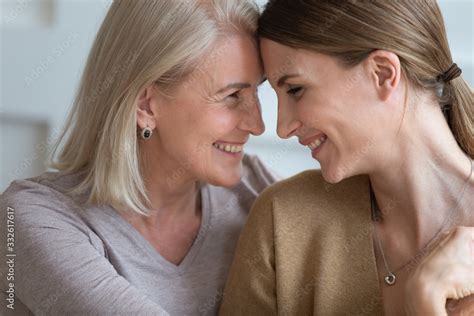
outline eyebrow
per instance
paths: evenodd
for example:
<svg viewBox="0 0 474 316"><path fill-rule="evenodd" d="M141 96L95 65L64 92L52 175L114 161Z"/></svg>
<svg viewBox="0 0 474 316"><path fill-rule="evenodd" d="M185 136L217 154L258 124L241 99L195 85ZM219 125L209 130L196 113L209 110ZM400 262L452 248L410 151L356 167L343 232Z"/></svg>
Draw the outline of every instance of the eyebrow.
<svg viewBox="0 0 474 316"><path fill-rule="evenodd" d="M219 94L231 89L243 89L251 87L253 85L246 83L232 83L221 89L216 93ZM259 86L265 82L266 80L267 82L267 78L264 76L262 80L258 83L258 87Z"/></svg>
<svg viewBox="0 0 474 316"><path fill-rule="evenodd" d="M280 78L277 82L277 86L280 87L285 84L285 83L288 79L300 76L299 74L287 74L289 75L285 75Z"/></svg>
<svg viewBox="0 0 474 316"><path fill-rule="evenodd" d="M217 94L219 94L231 89L243 89L251 87L251 84L245 83L232 83L223 88L218 91Z"/></svg>

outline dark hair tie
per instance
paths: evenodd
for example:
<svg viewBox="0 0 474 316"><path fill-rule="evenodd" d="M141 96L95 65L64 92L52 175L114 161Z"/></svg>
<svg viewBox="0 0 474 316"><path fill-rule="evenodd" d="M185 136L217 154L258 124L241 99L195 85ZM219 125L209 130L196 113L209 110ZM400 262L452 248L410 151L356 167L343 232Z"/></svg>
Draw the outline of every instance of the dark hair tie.
<svg viewBox="0 0 474 316"><path fill-rule="evenodd" d="M461 68L458 67L456 63L453 63L444 73L440 74L437 78L438 81L442 81L445 83L446 83L460 76L462 72Z"/></svg>

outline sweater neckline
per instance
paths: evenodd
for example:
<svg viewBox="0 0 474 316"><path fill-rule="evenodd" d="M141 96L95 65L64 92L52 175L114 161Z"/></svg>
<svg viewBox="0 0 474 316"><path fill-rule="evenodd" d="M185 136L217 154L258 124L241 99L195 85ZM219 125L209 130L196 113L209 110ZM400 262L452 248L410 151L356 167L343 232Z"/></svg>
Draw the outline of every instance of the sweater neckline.
<svg viewBox="0 0 474 316"><path fill-rule="evenodd" d="M181 274L190 268L198 255L206 238L207 233L210 225L211 212L210 201L210 195L208 185L204 185L200 188L202 215L201 224L195 239L188 252L180 263L177 265L169 261L161 255L147 239L136 230L134 226L127 221L114 209L110 205L109 207L113 212L118 223L125 231L129 232L130 236L142 250L146 254L162 267L170 273L174 273Z"/></svg>

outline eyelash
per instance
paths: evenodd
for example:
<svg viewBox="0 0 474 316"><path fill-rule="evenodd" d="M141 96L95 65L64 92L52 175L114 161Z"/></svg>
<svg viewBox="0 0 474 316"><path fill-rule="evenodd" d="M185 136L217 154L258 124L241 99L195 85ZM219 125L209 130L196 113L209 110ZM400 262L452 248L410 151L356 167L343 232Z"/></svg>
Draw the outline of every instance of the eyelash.
<svg viewBox="0 0 474 316"><path fill-rule="evenodd" d="M296 96L296 94L300 92L303 88L301 87L295 87L290 89L287 91L287 95L288 94L291 96Z"/></svg>
<svg viewBox="0 0 474 316"><path fill-rule="evenodd" d="M227 96L226 98L233 98L238 99L239 97L239 92L241 91L237 91L232 94Z"/></svg>

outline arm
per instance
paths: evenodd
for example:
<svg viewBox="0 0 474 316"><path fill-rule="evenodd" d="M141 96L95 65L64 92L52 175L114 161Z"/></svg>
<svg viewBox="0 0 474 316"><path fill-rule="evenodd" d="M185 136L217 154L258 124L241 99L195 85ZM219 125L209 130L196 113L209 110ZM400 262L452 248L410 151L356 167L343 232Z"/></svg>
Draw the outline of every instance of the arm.
<svg viewBox="0 0 474 316"><path fill-rule="evenodd" d="M275 284L275 266L272 211L271 202L264 193L257 201L250 213L247 223L242 232L228 278L219 315L277 315L277 308Z"/></svg>
<svg viewBox="0 0 474 316"><path fill-rule="evenodd" d="M61 214L68 206L63 203L53 204L62 210L54 210L46 200L51 195L45 195L42 189L35 188L0 197L1 215L1 223L0 232L3 237L7 235L7 221L9 216L14 221L14 280L7 281L8 264L0 264L3 290L10 282L14 284L16 298L28 307L34 314L63 315L168 315L163 309L116 272L110 263L92 243L84 224L71 217ZM0 247L2 257L5 258L9 251L6 247L6 241ZM6 210L15 210L8 214Z"/></svg>

